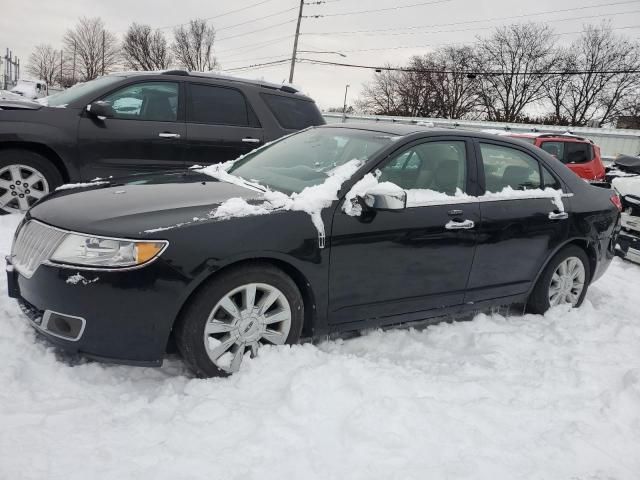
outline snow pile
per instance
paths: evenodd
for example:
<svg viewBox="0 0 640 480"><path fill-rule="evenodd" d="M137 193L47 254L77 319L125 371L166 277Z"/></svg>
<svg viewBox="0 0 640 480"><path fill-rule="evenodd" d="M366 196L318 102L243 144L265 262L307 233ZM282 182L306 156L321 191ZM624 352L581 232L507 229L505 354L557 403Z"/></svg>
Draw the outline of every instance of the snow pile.
<svg viewBox="0 0 640 480"><path fill-rule="evenodd" d="M391 194L403 192L401 188L395 184L390 182L385 182L379 183L378 178L380 173L378 170L373 173L368 173L352 187L345 197L345 201L342 208L344 212L351 216L358 216L362 214L362 206L357 202L357 197L363 197L367 194Z"/></svg>
<svg viewBox="0 0 640 480"><path fill-rule="evenodd" d="M612 181L612 186L617 192L623 196L634 195L640 197L640 175L636 175L632 176L623 176L625 177L614 178Z"/></svg>
<svg viewBox="0 0 640 480"><path fill-rule="evenodd" d="M320 236L325 236L325 230L321 215L322 209L329 207L333 201L338 200L337 194L344 182L353 176L363 163L359 160L354 159L328 172L328 176L323 183L305 188L299 193L294 193L288 196L280 192L271 191L258 184L253 184L259 189L265 190L265 201L261 204L251 204L240 198L232 198L224 202L209 215L213 218L227 218L266 214L278 210L304 211L310 215L312 221ZM206 173L227 182L239 184L246 181L227 172L229 162L216 169L209 167Z"/></svg>
<svg viewBox="0 0 640 480"><path fill-rule="evenodd" d="M73 275L72 275L67 278L66 283L69 284L75 285L79 283L81 283L84 285L89 285L89 284L97 282L99 279L99 277L96 277L91 280L89 280L82 275L79 272Z"/></svg>
<svg viewBox="0 0 640 480"><path fill-rule="evenodd" d="M92 182L79 183L75 183L65 184L60 186L56 188L56 191L72 189L81 188L89 188L101 185L105 185L111 183L108 181L90 181Z"/></svg>
<svg viewBox="0 0 640 480"><path fill-rule="evenodd" d="M545 315L478 315L473 321L432 326L423 330L374 331L354 340L263 349L257 358L243 362L241 372L227 379L194 380L175 357L159 369L105 365L61 355L35 335L13 300L0 296L0 478L30 480L193 479L244 478L248 479L363 480L414 479L523 479L637 480L640 469L640 306L640 268L616 259L606 275L590 288L586 304L578 310L556 309ZM8 253L18 216L0 216L0 254Z"/></svg>

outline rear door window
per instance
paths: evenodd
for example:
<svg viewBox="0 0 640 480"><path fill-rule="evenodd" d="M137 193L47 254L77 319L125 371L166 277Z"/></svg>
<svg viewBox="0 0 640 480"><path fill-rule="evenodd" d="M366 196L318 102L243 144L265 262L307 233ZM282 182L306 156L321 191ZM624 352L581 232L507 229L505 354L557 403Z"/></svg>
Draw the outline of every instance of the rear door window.
<svg viewBox="0 0 640 480"><path fill-rule="evenodd" d="M592 159L592 149L590 144L585 143L569 142L565 142L565 159L564 163L570 164L574 164L585 163Z"/></svg>
<svg viewBox="0 0 640 480"><path fill-rule="evenodd" d="M187 122L192 123L251 127L258 126L258 121L242 93L236 89L216 86L197 84L188 84L189 92L187 106Z"/></svg>
<svg viewBox="0 0 640 480"><path fill-rule="evenodd" d="M497 193L508 187L514 190L523 190L536 189L541 187L541 182L540 169L538 161L529 155L519 150L513 148L484 143L480 143L481 152L485 175L485 184L487 192Z"/></svg>
<svg viewBox="0 0 640 480"><path fill-rule="evenodd" d="M313 126L325 124L323 118L315 103L311 101L293 97L269 94L260 94L266 104L274 115L281 126L286 129L298 130Z"/></svg>

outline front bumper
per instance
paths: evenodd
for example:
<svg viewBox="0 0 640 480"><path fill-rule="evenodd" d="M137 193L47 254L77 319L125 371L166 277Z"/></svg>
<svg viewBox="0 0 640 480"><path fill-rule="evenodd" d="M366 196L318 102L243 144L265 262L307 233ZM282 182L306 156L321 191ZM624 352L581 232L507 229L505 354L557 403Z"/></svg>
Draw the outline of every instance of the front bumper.
<svg viewBox="0 0 640 480"><path fill-rule="evenodd" d="M187 279L160 259L145 267L126 271L84 271L42 264L30 279L18 273L7 258L7 271L9 296L17 299L23 311L36 331L52 343L70 352L113 363L158 366L162 364L170 332L181 305Z"/></svg>
<svg viewBox="0 0 640 480"><path fill-rule="evenodd" d="M627 260L640 264L640 233L624 229L619 232L617 239L616 254L619 256Z"/></svg>

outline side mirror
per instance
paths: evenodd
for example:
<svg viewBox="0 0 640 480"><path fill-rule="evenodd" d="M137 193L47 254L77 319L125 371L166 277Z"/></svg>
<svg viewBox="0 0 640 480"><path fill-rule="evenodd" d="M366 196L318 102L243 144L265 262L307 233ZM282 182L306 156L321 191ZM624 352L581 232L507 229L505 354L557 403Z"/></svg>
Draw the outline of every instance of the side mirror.
<svg viewBox="0 0 640 480"><path fill-rule="evenodd" d="M407 199L407 195L405 191L398 191L396 192L370 192L359 198L360 202L369 209L376 210L402 210L406 208Z"/></svg>
<svg viewBox="0 0 640 480"><path fill-rule="evenodd" d="M91 104L87 105L86 110L91 116L100 120L104 120L115 116L115 112L111 105L107 102L103 101L96 101Z"/></svg>

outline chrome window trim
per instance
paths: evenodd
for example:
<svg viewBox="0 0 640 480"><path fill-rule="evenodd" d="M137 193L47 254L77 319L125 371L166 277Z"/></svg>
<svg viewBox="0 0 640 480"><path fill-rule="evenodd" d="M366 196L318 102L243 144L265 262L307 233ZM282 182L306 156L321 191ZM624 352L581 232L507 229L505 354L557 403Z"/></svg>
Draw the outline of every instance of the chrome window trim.
<svg viewBox="0 0 640 480"><path fill-rule="evenodd" d="M78 265L54 262L49 259L42 261L29 276L25 275L18 266L14 265L17 271L26 278L31 278L36 272L40 266L45 265L74 270L103 272L124 271L134 270L148 266L154 262L165 252L169 245L169 241L160 239L135 239L119 237L106 236L95 234L91 234L64 229L50 225L35 219L31 219L22 224L16 232L14 243L18 236L18 231L25 227L28 223L33 222L45 227L55 230L66 235L71 234L86 237L138 243L145 242L154 242L163 243L163 246L159 253L151 259L139 265L126 266L122 267L102 267ZM64 236L56 246L56 250L65 237ZM13 244L11 258L14 259L13 248Z"/></svg>

